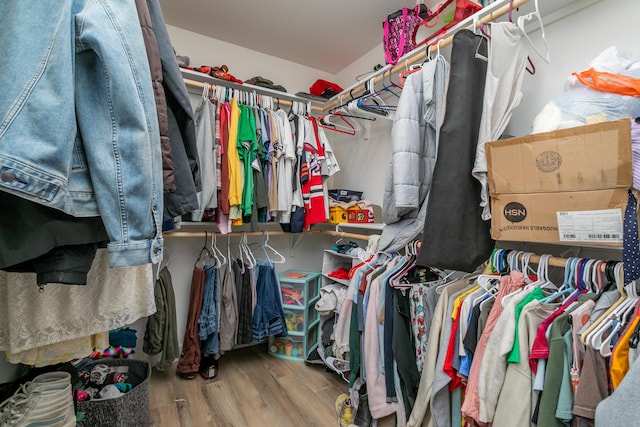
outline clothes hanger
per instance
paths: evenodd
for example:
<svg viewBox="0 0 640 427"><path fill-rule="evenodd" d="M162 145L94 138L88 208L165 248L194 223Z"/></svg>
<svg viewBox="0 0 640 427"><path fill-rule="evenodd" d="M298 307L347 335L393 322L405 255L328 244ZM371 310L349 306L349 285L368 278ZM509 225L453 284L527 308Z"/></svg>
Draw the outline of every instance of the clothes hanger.
<svg viewBox="0 0 640 427"><path fill-rule="evenodd" d="M383 72L382 75L381 83L384 89L386 90L398 98L400 98L401 94L402 87L401 87L394 83L391 79L391 75L390 71L388 75L389 79L389 85L388 87L385 83L385 72ZM394 88L399 89L400 92L397 92L392 89Z"/></svg>
<svg viewBox="0 0 640 427"><path fill-rule="evenodd" d="M500 277L504 272L506 265L503 265L503 261L508 254L504 249L497 249L492 252L490 259L491 265L491 270L497 272L497 274L481 274L477 276L475 280L479 286L486 290L495 287L499 282Z"/></svg>
<svg viewBox="0 0 640 427"><path fill-rule="evenodd" d="M333 111L335 112L320 116L317 121L318 125L319 126L325 129L350 135L356 135L356 126L348 120L345 116L341 111ZM340 122L331 122L331 117L338 117Z"/></svg>
<svg viewBox="0 0 640 427"><path fill-rule="evenodd" d="M362 102L363 101L375 94L380 97L389 94L393 95L396 99L400 99L400 94L394 92L391 88L395 86L398 87L394 83L390 81L390 86L385 85L384 78L384 74L383 72L381 82L382 88L378 91L373 90L375 87L374 78L369 79L370 85L370 89L371 93L360 98ZM396 110L397 105L390 105L385 103L384 109L385 108Z"/></svg>
<svg viewBox="0 0 640 427"><path fill-rule="evenodd" d="M207 247L208 241L208 233L209 232L205 231L205 241L203 246L199 253L198 257L195 263L194 264L194 268L197 267L199 262L202 261L204 267L206 260L207 255L211 261L215 259L209 248ZM204 256L205 258L202 257Z"/></svg>
<svg viewBox="0 0 640 427"><path fill-rule="evenodd" d="M421 71L423 63L421 64L415 64L405 68L405 70L399 74L398 79L400 86L403 88L407 77L411 74ZM426 50L426 61L424 62L431 60L431 45L427 45Z"/></svg>
<svg viewBox="0 0 640 427"><path fill-rule="evenodd" d="M349 103L347 107L348 111L363 113L370 116L393 120L394 112L396 106L388 106L374 89L373 79L370 79L367 83L367 90L365 94Z"/></svg>
<svg viewBox="0 0 640 427"><path fill-rule="evenodd" d="M257 265L257 261L253 254L248 245L248 238L246 232L243 232L241 239L241 241L243 252L246 257L247 264L248 264L251 269L255 267Z"/></svg>
<svg viewBox="0 0 640 427"><path fill-rule="evenodd" d="M260 246L263 250L267 259L273 263L277 264L281 264L286 262L286 258L280 253L275 249L268 244L269 236L268 231L263 231L263 236L262 241ZM271 259L268 254L266 249L271 250L278 258L275 260Z"/></svg>
<svg viewBox="0 0 640 427"><path fill-rule="evenodd" d="M612 353L612 347L611 343L617 335L617 332L624 328L631 319L631 316L636 309L637 304L640 299L637 292L635 280L625 286L628 297L611 315L616 317L609 321L610 323L609 328L613 326L608 335L597 348L603 357L609 357Z"/></svg>
<svg viewBox="0 0 640 427"><path fill-rule="evenodd" d="M350 103L356 99L353 95L353 88L349 93L350 98L347 102L343 102L342 96L340 96L340 104L330 109L329 109L328 113L331 114L337 111L341 111L344 118L345 117L362 120L375 121L376 119L375 117L358 115L354 115L349 111L347 109Z"/></svg>
<svg viewBox="0 0 640 427"><path fill-rule="evenodd" d="M491 24L490 22L481 22L479 26L480 32L484 36L489 40L491 39L491 35L487 31ZM527 59L528 65L524 68L529 74L534 75L536 71L535 65L532 60L528 54ZM513 23L512 15L513 7L513 0L510 0L509 6L509 22ZM478 53L476 53L476 57L479 57ZM486 59L483 56L482 59ZM521 30L523 33L525 31Z"/></svg>
<svg viewBox="0 0 640 427"><path fill-rule="evenodd" d="M240 273L243 274L246 272L245 265L244 253L242 245L242 237L241 237L238 243L238 251L239 257L238 255L238 260L240 264ZM230 237L228 237L228 245L230 242Z"/></svg>
<svg viewBox="0 0 640 427"><path fill-rule="evenodd" d="M611 307L600 316L582 333L580 339L583 345L590 345L591 337L592 335L603 322L606 321L616 308L625 301L627 297L624 286L623 279L623 262L618 262L613 269L614 281L620 294L619 299L614 302ZM596 348L593 345L592 348Z"/></svg>
<svg viewBox="0 0 640 427"><path fill-rule="evenodd" d="M524 36L537 54L548 64L550 63L550 56L548 44L546 38L544 27L539 9L538 0L535 0L535 11L523 16L519 17L517 21L517 25L520 29ZM533 17L537 19L540 26L541 35L544 46L544 53L540 51L530 38L525 29L525 23L533 19Z"/></svg>
<svg viewBox="0 0 640 427"><path fill-rule="evenodd" d="M537 280L527 285L528 288L533 287L539 287L540 289L544 289L550 287L557 291L557 287L554 283L550 281L548 274L549 260L552 256L548 254L542 254L538 263L538 267L536 271Z"/></svg>
<svg viewBox="0 0 640 427"><path fill-rule="evenodd" d="M215 232L212 232L211 239L211 250L217 262L217 266L215 267L219 268L223 266L227 263L227 259L217 246L216 243L216 237Z"/></svg>
<svg viewBox="0 0 640 427"><path fill-rule="evenodd" d="M557 290L557 291L548 296L544 298L539 302L546 304L551 303L559 298L572 293L574 291L573 282L573 274L576 260L579 258L571 257L566 260L564 272L564 279L562 284Z"/></svg>

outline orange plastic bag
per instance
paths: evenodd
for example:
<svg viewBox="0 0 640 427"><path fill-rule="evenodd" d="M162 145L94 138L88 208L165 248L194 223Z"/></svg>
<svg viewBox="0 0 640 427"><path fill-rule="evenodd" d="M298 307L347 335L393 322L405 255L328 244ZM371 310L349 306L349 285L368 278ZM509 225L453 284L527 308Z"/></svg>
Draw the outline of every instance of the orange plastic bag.
<svg viewBox="0 0 640 427"><path fill-rule="evenodd" d="M629 96L640 96L640 79L630 77L606 72L601 72L591 68L579 73L572 73L582 84L595 90Z"/></svg>

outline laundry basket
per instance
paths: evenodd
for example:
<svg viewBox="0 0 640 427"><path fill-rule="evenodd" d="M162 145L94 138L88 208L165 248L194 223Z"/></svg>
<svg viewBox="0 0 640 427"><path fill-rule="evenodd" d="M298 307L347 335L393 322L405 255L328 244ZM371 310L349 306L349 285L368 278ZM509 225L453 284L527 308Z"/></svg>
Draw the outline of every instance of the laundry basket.
<svg viewBox="0 0 640 427"><path fill-rule="evenodd" d="M131 359L99 359L92 362L89 368L94 365L100 363L110 366L128 366L128 382L132 384L132 389L119 397L110 399L81 401L77 402L76 411L82 414L82 419L77 422L77 426L86 427L144 427L149 425L149 380L151 373L151 367L148 361Z"/></svg>

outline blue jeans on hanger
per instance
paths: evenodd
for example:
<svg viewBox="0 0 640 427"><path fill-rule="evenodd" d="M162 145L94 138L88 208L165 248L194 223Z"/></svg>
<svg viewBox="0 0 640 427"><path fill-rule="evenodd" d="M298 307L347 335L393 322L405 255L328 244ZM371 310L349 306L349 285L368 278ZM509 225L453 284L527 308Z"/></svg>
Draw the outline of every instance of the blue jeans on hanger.
<svg viewBox="0 0 640 427"><path fill-rule="evenodd" d="M219 323L218 319L219 315L218 310L218 278L219 270L212 266L205 266L205 276L204 293L199 321L199 338L201 342L204 341L202 356L205 357L215 354L219 352Z"/></svg>
<svg viewBox="0 0 640 427"><path fill-rule="evenodd" d="M258 271L256 283L257 291L257 302L254 310L252 326L252 340L256 342L260 341L269 336L276 336L283 337L287 336L287 331L282 304L280 287L276 272L272 264L259 259L257 267Z"/></svg>

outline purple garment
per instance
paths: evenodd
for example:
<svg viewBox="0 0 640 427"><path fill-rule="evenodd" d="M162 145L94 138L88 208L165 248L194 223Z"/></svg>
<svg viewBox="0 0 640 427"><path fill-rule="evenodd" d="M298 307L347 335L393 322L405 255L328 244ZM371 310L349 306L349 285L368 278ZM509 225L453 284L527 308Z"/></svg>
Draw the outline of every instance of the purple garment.
<svg viewBox="0 0 640 427"><path fill-rule="evenodd" d="M640 190L640 117L632 120L631 127L632 155L633 188Z"/></svg>

